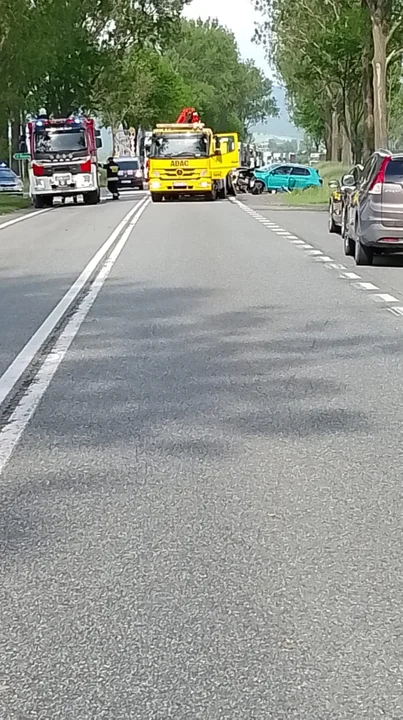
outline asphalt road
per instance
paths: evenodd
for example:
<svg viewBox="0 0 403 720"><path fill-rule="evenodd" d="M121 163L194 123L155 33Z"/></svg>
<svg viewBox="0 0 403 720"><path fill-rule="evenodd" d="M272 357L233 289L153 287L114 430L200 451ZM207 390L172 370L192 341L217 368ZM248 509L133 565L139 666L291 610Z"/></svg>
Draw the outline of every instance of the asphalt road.
<svg viewBox="0 0 403 720"><path fill-rule="evenodd" d="M402 519L403 317L392 309L400 305L375 296L403 292L403 268L369 268L361 281L345 277L340 239L327 237L321 214L245 212L236 203L150 203L128 228L127 239L106 280L84 288L80 303L95 289L94 303L51 334L40 356L44 370L33 364L4 403L0 447L1 544L0 717L5 720L168 720L328 720L400 720L403 716L402 641ZM61 208L1 231L0 342L2 369L6 368L137 199L94 207ZM363 288L358 284L376 277L380 291ZM1 465L2 447L13 447L11 458ZM34 415L26 409L36 396L39 404Z"/></svg>

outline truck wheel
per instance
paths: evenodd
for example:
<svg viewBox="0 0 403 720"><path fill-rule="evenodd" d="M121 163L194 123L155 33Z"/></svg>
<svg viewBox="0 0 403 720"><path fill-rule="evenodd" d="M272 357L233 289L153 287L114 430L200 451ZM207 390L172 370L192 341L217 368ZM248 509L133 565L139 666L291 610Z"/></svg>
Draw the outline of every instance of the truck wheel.
<svg viewBox="0 0 403 720"><path fill-rule="evenodd" d="M225 185L219 189L218 194L218 198L221 199L226 199L227 194L226 187Z"/></svg>
<svg viewBox="0 0 403 720"><path fill-rule="evenodd" d="M93 190L95 191L88 192L84 194L84 203L88 205L94 205L98 204L99 200L98 199L98 190Z"/></svg>
<svg viewBox="0 0 403 720"><path fill-rule="evenodd" d="M44 208L45 204L45 199L43 196L39 195L35 195L34 197L33 195L33 202L35 209L40 209Z"/></svg>
<svg viewBox="0 0 403 720"><path fill-rule="evenodd" d="M217 190L217 186L214 184L211 191L205 194L205 199L208 201L215 201L217 198L218 193Z"/></svg>
<svg viewBox="0 0 403 720"><path fill-rule="evenodd" d="M152 202L161 202L163 197L162 194L158 193L151 193Z"/></svg>

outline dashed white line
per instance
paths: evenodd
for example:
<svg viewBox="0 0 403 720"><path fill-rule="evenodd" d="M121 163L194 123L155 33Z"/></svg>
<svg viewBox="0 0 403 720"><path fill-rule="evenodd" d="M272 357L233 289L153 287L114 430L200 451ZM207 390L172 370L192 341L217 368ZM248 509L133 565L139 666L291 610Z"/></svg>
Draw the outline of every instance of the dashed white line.
<svg viewBox="0 0 403 720"><path fill-rule="evenodd" d="M360 276L357 274L353 272L344 272L346 273L342 273L340 277L353 280L360 279Z"/></svg>
<svg viewBox="0 0 403 720"><path fill-rule="evenodd" d="M307 254L310 256L319 256L323 255L322 251L317 250L313 249L314 250L310 250Z"/></svg>
<svg viewBox="0 0 403 720"><path fill-rule="evenodd" d="M391 302L398 302L398 299L391 295L387 293L381 293L371 296L375 299L378 299L382 301L390 303Z"/></svg>
<svg viewBox="0 0 403 720"><path fill-rule="evenodd" d="M355 285L360 289L367 290L371 290L371 291L375 290L379 290L379 287L378 287L372 283L368 282L360 282Z"/></svg>
<svg viewBox="0 0 403 720"><path fill-rule="evenodd" d="M317 262L322 262L326 263L330 262L334 262L335 261L331 258L327 256L323 256L314 258Z"/></svg>

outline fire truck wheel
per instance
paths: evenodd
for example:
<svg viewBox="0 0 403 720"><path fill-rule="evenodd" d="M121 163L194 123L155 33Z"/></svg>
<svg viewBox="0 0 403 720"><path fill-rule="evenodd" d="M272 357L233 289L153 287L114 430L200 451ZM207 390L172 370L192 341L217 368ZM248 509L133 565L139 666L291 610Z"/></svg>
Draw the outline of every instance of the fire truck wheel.
<svg viewBox="0 0 403 720"><path fill-rule="evenodd" d="M98 191L96 190L84 194L84 203L89 205L93 205L98 204L99 200L98 199Z"/></svg>
<svg viewBox="0 0 403 720"><path fill-rule="evenodd" d="M45 204L45 199L43 196L39 195L35 195L34 197L33 195L33 202L35 209L40 209L44 208Z"/></svg>

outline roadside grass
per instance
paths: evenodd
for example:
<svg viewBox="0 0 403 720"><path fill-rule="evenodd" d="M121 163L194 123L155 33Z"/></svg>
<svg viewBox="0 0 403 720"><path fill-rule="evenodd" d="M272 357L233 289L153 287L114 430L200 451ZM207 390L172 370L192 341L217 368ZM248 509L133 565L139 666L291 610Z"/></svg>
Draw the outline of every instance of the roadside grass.
<svg viewBox="0 0 403 720"><path fill-rule="evenodd" d="M21 197L9 195L0 195L0 215L8 214L19 210L27 208L32 206L32 202L30 198L26 197Z"/></svg>
<svg viewBox="0 0 403 720"><path fill-rule="evenodd" d="M322 187L314 188L304 191L300 190L296 190L290 193L279 194L280 202L290 206L296 206L327 205L330 197L330 189L328 185L329 181L333 179L340 180L342 176L348 172L349 168L340 163L322 162L316 166L323 181Z"/></svg>

